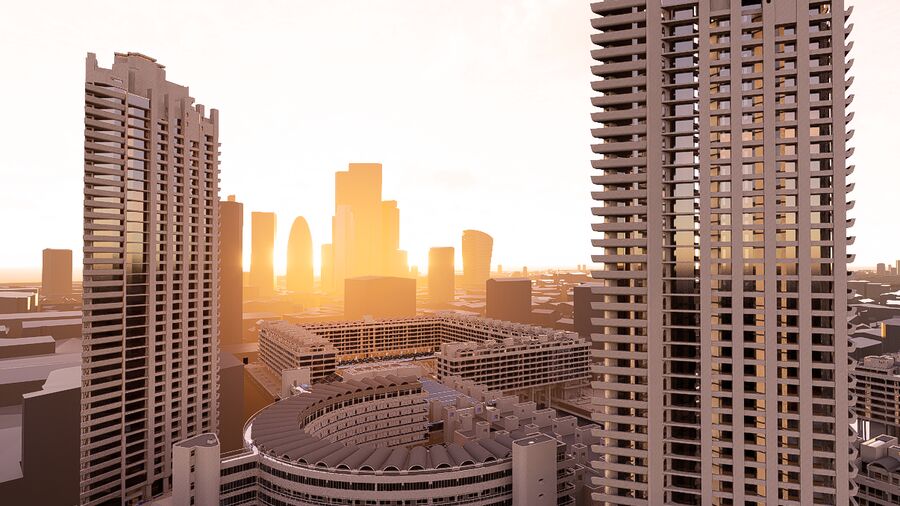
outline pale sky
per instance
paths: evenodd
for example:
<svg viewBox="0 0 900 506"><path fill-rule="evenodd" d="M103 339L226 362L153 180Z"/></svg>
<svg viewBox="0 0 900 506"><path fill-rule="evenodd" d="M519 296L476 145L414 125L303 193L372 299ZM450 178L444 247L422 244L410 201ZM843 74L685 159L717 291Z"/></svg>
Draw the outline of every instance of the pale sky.
<svg viewBox="0 0 900 506"><path fill-rule="evenodd" d="M577 0L474 0L170 1L134 2L120 1L31 1L5 5L0 20L0 54L4 67L0 88L3 102L0 147L0 281L39 279L42 248L72 248L79 267L82 242L83 110L84 59L87 52L96 53L102 66L110 66L114 52L137 51L151 56L167 67L169 80L189 87L197 102L221 110L221 198L234 192L245 205L245 253L249 254L249 211L274 211L279 215L275 269L282 272L289 225L298 214L309 220L318 265L319 245L330 241L335 173L352 161L384 163L384 199L398 200L401 213L401 247L409 251L411 264L425 270L429 246L459 246L462 229L482 229L495 237L494 260L507 270L588 263L591 254L590 17L589 2ZM900 258L900 170L897 166L900 60L896 50L900 11L893 0L856 0L853 31L855 138L854 208L857 265Z"/></svg>

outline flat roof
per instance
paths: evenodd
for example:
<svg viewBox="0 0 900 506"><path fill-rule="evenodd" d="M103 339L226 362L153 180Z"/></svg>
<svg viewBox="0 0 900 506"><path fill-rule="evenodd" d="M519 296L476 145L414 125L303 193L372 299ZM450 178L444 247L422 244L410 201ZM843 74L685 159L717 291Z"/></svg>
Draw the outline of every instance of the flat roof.
<svg viewBox="0 0 900 506"><path fill-rule="evenodd" d="M78 318L44 320L23 321L22 325L22 329L29 328L55 327L64 326L79 326L83 323L80 317Z"/></svg>
<svg viewBox="0 0 900 506"><path fill-rule="evenodd" d="M10 358L0 360L0 385L46 380L52 371L63 368L81 365L81 353L68 353L58 354L57 353L27 357Z"/></svg>
<svg viewBox="0 0 900 506"><path fill-rule="evenodd" d="M55 340L50 336L38 336L34 337L10 338L0 339L0 347L11 347L24 346L36 344L55 343Z"/></svg>
<svg viewBox="0 0 900 506"><path fill-rule="evenodd" d="M0 321L32 320L45 319L57 319L80 318L82 317L82 311L78 310L79 311L44 311L17 313L0 314Z"/></svg>

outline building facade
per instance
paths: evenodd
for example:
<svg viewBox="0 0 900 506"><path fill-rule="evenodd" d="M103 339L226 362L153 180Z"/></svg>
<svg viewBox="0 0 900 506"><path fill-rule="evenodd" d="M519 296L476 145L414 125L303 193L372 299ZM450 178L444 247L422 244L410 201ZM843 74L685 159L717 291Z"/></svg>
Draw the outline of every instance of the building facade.
<svg viewBox="0 0 900 506"><path fill-rule="evenodd" d="M221 302L220 341L222 345L233 345L242 343L243 274L243 204L235 200L235 196L231 195L226 201L220 201L220 298Z"/></svg>
<svg viewBox="0 0 900 506"><path fill-rule="evenodd" d="M603 474L596 499L602 504L827 504L842 505L851 503L853 464L847 330L847 220L848 167L847 92L848 14L841 0L606 0L592 4L595 138L593 168L596 263L594 294L603 298L593 306L603 313L594 320L595 373L594 420L604 425L601 457L595 465Z"/></svg>
<svg viewBox="0 0 900 506"><path fill-rule="evenodd" d="M857 399L856 404L856 411L859 421L861 435L865 438L885 434L889 436L900 437L900 354L895 354L865 357L862 362L857 365L854 375L856 379L856 383L853 389Z"/></svg>
<svg viewBox="0 0 900 506"><path fill-rule="evenodd" d="M480 290L484 289L485 283L490 278L493 240L491 236L484 232L476 230L464 230L462 237L463 284L468 288Z"/></svg>
<svg viewBox="0 0 900 506"><path fill-rule="evenodd" d="M251 261L249 281L249 285L256 288L259 296L268 296L273 294L275 289L274 256L274 246L276 231L276 214L269 212L252 212L251 217Z"/></svg>
<svg viewBox="0 0 900 506"><path fill-rule="evenodd" d="M139 53L116 54L111 68L100 67L94 54L87 55L85 88L83 345L81 391L81 504L134 504L170 490L172 443L217 430L218 400L217 392L219 299L218 188L219 175L218 112L195 103L187 88L167 81L163 65Z"/></svg>
<svg viewBox="0 0 900 506"><path fill-rule="evenodd" d="M583 492L591 487L589 465L596 426L578 426L574 416L558 416L553 409L537 409L535 403L519 403L514 396L496 397L492 392L469 385L466 392L451 392L438 386L436 395L414 378L387 376L378 378L322 384L265 408L247 423L244 451L223 454L219 463L205 457L209 437L179 445L204 457L195 459L195 467L182 466L174 488L187 494L173 497L178 505L193 502L219 482L219 504L290 504L303 505L354 504L409 505L466 504L474 506L503 506L525 504L530 506L589 505ZM430 431L440 442L431 443L426 440Z"/></svg>
<svg viewBox="0 0 900 506"><path fill-rule="evenodd" d="M305 218L297 217L292 225L288 243L287 260L286 285L289 291L305 293L313 291L313 247L309 227Z"/></svg>
<svg viewBox="0 0 900 506"><path fill-rule="evenodd" d="M446 303L454 301L455 283L455 251L453 247L434 247L429 249L428 280L428 287L429 297L432 303Z"/></svg>
<svg viewBox="0 0 900 506"><path fill-rule="evenodd" d="M49 298L64 297L68 297L72 295L72 250L64 249L44 249L42 253L42 272L41 295Z"/></svg>
<svg viewBox="0 0 900 506"><path fill-rule="evenodd" d="M859 506L888 506L900 504L900 447L896 436L880 435L864 441L860 442L859 457L857 464L859 471L856 481L858 487L857 502Z"/></svg>
<svg viewBox="0 0 900 506"><path fill-rule="evenodd" d="M590 344L573 333L558 332L554 334L535 337L509 337L500 341L490 340L479 342L447 343L441 345L440 350L436 355L438 380L451 376L473 381L490 389L504 392L547 387L589 378L590 360Z"/></svg>

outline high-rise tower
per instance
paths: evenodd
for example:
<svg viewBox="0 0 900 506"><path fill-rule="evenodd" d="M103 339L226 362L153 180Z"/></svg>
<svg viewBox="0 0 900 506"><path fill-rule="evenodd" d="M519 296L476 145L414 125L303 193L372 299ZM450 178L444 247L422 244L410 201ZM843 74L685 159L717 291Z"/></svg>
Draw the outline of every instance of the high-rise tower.
<svg viewBox="0 0 900 506"><path fill-rule="evenodd" d="M330 265L333 279L327 284L342 292L345 278L373 275L407 275L405 252L399 249L399 211L396 201L382 201L382 165L377 163L350 163L347 171L340 171L335 173L335 213L332 219L332 244ZM324 266L328 259L323 259Z"/></svg>
<svg viewBox="0 0 900 506"><path fill-rule="evenodd" d="M243 257L243 204L235 200L235 196L231 195L227 200L220 202L220 295L221 303L220 342L224 345L240 344L242 340Z"/></svg>
<svg viewBox="0 0 900 506"><path fill-rule="evenodd" d="M249 280L249 285L258 289L259 295L265 296L273 294L275 289L274 258L274 246L276 230L276 214L269 212L251 212L251 262Z"/></svg>
<svg viewBox="0 0 900 506"><path fill-rule="evenodd" d="M486 233L476 230L464 230L462 237L463 281L467 288L485 289L485 284L490 276L490 271L493 241L492 237Z"/></svg>
<svg viewBox="0 0 900 506"><path fill-rule="evenodd" d="M288 290L298 292L311 292L313 287L313 274L312 241L307 221L302 217L297 217L292 225L288 242L286 282Z"/></svg>
<svg viewBox="0 0 900 506"><path fill-rule="evenodd" d="M218 112L195 104L186 87L166 81L165 69L153 59L136 53L116 54L111 69L101 68L94 54L87 55L85 88L83 349L81 431L81 504L133 504L169 491L172 443L217 429L218 400L217 387L218 365Z"/></svg>
<svg viewBox="0 0 900 506"><path fill-rule="evenodd" d="M70 297L72 294L72 250L66 249L44 249L42 253L42 272L41 295L45 297L53 298L60 297Z"/></svg>
<svg viewBox="0 0 900 506"><path fill-rule="evenodd" d="M429 249L428 278L428 292L432 303L448 303L454 301L455 283L455 249L452 247L434 247Z"/></svg>
<svg viewBox="0 0 900 506"><path fill-rule="evenodd" d="M850 504L855 470L851 445L847 324L847 214L848 138L847 17L842 0L609 0L593 3L594 107L594 182L596 248L594 342L594 419L602 425L600 504L776 505Z"/></svg>

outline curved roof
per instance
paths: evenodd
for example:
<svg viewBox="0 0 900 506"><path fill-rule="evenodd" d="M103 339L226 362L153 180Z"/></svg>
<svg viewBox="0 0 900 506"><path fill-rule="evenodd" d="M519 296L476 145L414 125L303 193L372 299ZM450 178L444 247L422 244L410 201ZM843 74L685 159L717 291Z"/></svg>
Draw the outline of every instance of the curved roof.
<svg viewBox="0 0 900 506"><path fill-rule="evenodd" d="M449 470L460 467L500 461L511 457L511 438L499 434L496 440L489 439L468 442L463 445L453 443L428 446L377 448L369 444L356 445L327 441L304 431L306 418L322 407L351 394L391 386L419 384L417 378L381 377L314 385L309 393L291 397L277 402L260 411L250 422L249 442L261 452L275 458L295 464L339 470L378 471L393 472L408 471Z"/></svg>

